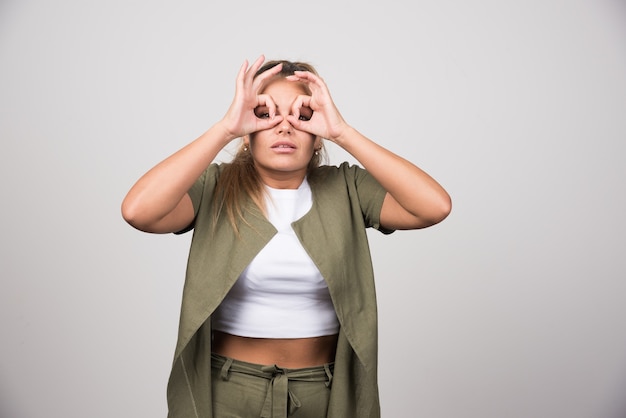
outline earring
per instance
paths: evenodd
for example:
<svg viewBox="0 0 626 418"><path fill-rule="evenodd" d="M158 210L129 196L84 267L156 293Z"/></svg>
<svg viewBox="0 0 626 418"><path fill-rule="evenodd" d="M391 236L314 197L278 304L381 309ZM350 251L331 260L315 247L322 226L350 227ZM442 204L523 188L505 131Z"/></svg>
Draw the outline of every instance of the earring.
<svg viewBox="0 0 626 418"><path fill-rule="evenodd" d="M243 150L245 152L249 151L248 150L248 146L246 145L244 145Z"/></svg>
<svg viewBox="0 0 626 418"><path fill-rule="evenodd" d="M317 156L319 155L319 151L317 150L316 149L314 153L316 157Z"/></svg>

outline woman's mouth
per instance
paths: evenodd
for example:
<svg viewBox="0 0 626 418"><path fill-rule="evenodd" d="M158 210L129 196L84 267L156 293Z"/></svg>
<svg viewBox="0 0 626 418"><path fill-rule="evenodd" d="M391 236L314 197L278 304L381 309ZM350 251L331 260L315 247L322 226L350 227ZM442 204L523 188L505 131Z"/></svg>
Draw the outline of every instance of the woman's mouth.
<svg viewBox="0 0 626 418"><path fill-rule="evenodd" d="M296 150L296 146L292 143L287 141L280 141L275 143L270 147L273 149L277 151L278 152L291 152Z"/></svg>

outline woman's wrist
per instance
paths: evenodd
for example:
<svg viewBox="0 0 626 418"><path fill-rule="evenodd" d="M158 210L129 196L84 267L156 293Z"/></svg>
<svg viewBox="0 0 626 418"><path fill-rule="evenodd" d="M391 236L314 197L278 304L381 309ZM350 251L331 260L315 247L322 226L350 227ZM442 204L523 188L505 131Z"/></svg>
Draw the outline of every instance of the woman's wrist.
<svg viewBox="0 0 626 418"><path fill-rule="evenodd" d="M352 142L358 137L358 133L351 125L346 124L339 130L339 134L332 138L327 138L331 140L331 141L344 148L349 147Z"/></svg>
<svg viewBox="0 0 626 418"><path fill-rule="evenodd" d="M232 133L227 127L223 120L220 120L205 132L204 136L211 137L213 141L220 143L222 147L226 146L233 140L237 138L238 136Z"/></svg>

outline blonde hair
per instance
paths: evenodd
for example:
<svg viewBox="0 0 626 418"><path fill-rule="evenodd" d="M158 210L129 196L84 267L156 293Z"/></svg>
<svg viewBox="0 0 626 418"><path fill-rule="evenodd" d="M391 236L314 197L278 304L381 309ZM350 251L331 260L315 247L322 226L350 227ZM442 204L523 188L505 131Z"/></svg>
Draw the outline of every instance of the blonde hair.
<svg viewBox="0 0 626 418"><path fill-rule="evenodd" d="M214 209L213 228L217 223L223 211L238 236L237 219L247 223L244 217L244 209L247 197L265 214L265 192L261 178L257 171L251 154L243 143L230 163L225 163L222 172L217 181L213 203ZM308 71L317 75L316 70L310 64L302 62L294 62L283 60L267 61L256 73L254 77L281 63L283 69L272 78L284 78L293 75L295 71ZM326 159L326 152L322 143L321 147L312 157L307 168L307 176L311 176L315 171Z"/></svg>

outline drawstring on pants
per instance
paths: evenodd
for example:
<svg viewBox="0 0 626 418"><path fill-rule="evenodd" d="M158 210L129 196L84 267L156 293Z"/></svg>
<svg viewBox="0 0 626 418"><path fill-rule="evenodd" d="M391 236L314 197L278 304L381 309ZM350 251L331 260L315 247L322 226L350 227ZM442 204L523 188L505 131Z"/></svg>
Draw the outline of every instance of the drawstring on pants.
<svg viewBox="0 0 626 418"><path fill-rule="evenodd" d="M265 398L260 418L285 418L291 415L301 406L301 402L289 388L289 381L318 382L325 382L326 387L331 388L334 367L332 363L317 367L297 369L287 369L276 366L262 366L239 361L226 357L212 354L212 366L221 369L220 375L223 380L229 380L229 373L240 373L263 378L269 380L269 386Z"/></svg>

